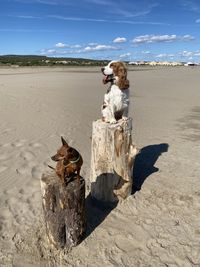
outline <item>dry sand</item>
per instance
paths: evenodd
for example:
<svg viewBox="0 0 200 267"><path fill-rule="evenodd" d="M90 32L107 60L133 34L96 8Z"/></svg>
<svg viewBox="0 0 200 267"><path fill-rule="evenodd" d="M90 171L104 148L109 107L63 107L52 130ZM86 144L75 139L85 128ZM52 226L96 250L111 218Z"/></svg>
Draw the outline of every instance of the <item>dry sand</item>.
<svg viewBox="0 0 200 267"><path fill-rule="evenodd" d="M90 151L92 121L100 117L100 108L106 88L102 83L99 68L36 68L0 69L0 266L11 267L44 266L117 267L158 266L183 267L200 266L200 161L200 68L180 67L176 68L150 68L129 70L128 76L131 84L131 102L130 115L133 119L133 138L141 152L136 159L134 171L134 184L140 189L111 211L106 211L90 206L88 210L88 222L87 235L84 241L69 252L50 249L46 239L41 206L40 179L42 173L48 169L47 164L52 163L49 159L60 145L60 136L63 135L69 142L80 151L84 159L82 175L86 180L88 194L89 188Z"/></svg>

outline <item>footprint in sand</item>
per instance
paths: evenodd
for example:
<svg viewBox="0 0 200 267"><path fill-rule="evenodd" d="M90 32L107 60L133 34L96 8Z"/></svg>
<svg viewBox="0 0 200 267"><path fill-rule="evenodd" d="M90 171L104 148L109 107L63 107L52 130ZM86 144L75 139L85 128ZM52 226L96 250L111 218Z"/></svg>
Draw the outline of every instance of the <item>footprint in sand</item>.
<svg viewBox="0 0 200 267"><path fill-rule="evenodd" d="M33 152L27 151L22 152L20 153L20 157L24 159L24 160L31 161L36 158L35 157L35 156Z"/></svg>
<svg viewBox="0 0 200 267"><path fill-rule="evenodd" d="M0 173L1 173L8 169L8 167L6 166L0 166Z"/></svg>
<svg viewBox="0 0 200 267"><path fill-rule="evenodd" d="M32 178L36 179L40 179L41 175L42 175L43 169L41 166L34 166L31 171Z"/></svg>
<svg viewBox="0 0 200 267"><path fill-rule="evenodd" d="M3 134L5 134L13 130L12 128L7 128L3 130L2 133Z"/></svg>
<svg viewBox="0 0 200 267"><path fill-rule="evenodd" d="M0 160L6 160L11 157L7 154L1 154L0 156Z"/></svg>
<svg viewBox="0 0 200 267"><path fill-rule="evenodd" d="M28 165L29 164L23 164L18 168L16 170L17 173L22 175L25 174L30 174L30 169Z"/></svg>
<svg viewBox="0 0 200 267"><path fill-rule="evenodd" d="M30 143L29 146L31 147L38 148L42 146L42 144L35 142L37 143Z"/></svg>
<svg viewBox="0 0 200 267"><path fill-rule="evenodd" d="M2 221L10 218L10 214L11 215L9 210L8 207L4 207L2 208L1 209L1 219Z"/></svg>
<svg viewBox="0 0 200 267"><path fill-rule="evenodd" d="M20 147L24 146L24 143L28 140L22 139L20 140L19 140L14 143L12 143L12 146L16 147Z"/></svg>
<svg viewBox="0 0 200 267"><path fill-rule="evenodd" d="M1 146L3 147L11 147L12 144L10 143L6 143Z"/></svg>

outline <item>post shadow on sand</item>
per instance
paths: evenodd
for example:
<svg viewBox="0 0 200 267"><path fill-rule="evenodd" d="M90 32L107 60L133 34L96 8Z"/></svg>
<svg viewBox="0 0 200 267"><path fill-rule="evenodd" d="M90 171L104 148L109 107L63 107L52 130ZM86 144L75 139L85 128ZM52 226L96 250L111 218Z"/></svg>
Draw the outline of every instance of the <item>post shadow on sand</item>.
<svg viewBox="0 0 200 267"><path fill-rule="evenodd" d="M102 202L93 198L91 195L92 194L89 194L86 199L86 218L87 222L86 231L84 238L84 239L88 237L95 229L95 228L99 226L114 208L117 206L117 202L110 205L110 203L109 202L107 207L106 203L107 204L106 202Z"/></svg>
<svg viewBox="0 0 200 267"><path fill-rule="evenodd" d="M169 145L166 143L163 143L159 144L151 145L141 148L140 153L136 156L134 164L133 175L133 179L134 179L133 183L132 194L136 193L135 192L140 190L145 180L153 173L158 171L159 169L158 168L154 166L159 157L164 153L168 151Z"/></svg>
<svg viewBox="0 0 200 267"><path fill-rule="evenodd" d="M95 182L91 182L91 193L87 196L86 201L86 218L87 222L86 237L90 235L98 225L100 225L109 214L117 205L119 200L118 199L113 193L113 191L118 185L122 178L114 172L115 173L101 173L97 178L96 176Z"/></svg>
<svg viewBox="0 0 200 267"><path fill-rule="evenodd" d="M157 160L163 153L168 151L169 144L164 143L160 143L162 144L150 145L142 148L139 154L136 156L134 166L133 172L134 182L133 181L134 186L132 192L132 194L140 190L142 185L147 178L153 173L158 171L159 169L153 166ZM86 218L87 222L86 233L84 239L88 237L95 229L95 228L99 226L109 214L116 207L118 203L116 202L111 203L109 202L102 202L95 199L89 194L86 199ZM103 177L99 177L99 179L101 178Z"/></svg>

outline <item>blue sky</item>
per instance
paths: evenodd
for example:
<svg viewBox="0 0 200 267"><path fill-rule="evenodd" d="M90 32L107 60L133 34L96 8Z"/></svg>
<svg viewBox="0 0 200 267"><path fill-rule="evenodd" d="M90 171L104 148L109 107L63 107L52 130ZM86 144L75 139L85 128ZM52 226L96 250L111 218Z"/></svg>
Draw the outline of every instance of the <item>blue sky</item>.
<svg viewBox="0 0 200 267"><path fill-rule="evenodd" d="M189 61L200 62L200 0L87 0L0 0L0 55L9 54L31 54L62 57L79 57L97 59L117 59L133 61L137 60L176 61Z"/></svg>

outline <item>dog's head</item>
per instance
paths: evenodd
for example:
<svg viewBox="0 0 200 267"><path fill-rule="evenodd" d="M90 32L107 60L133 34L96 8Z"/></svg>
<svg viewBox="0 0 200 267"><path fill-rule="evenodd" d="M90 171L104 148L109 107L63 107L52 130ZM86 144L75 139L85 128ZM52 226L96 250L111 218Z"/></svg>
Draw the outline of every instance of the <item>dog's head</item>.
<svg viewBox="0 0 200 267"><path fill-rule="evenodd" d="M113 83L117 84L120 89L128 89L129 87L129 82L127 79L127 71L126 67L124 63L119 61L111 61L108 65L102 68L101 70L104 75L103 83L105 84L109 82L113 82Z"/></svg>
<svg viewBox="0 0 200 267"><path fill-rule="evenodd" d="M63 137L61 137L62 146L58 149L56 154L50 158L54 161L67 160L75 159L73 158L78 158L79 156L79 152L75 149L69 146L66 141L65 141Z"/></svg>

